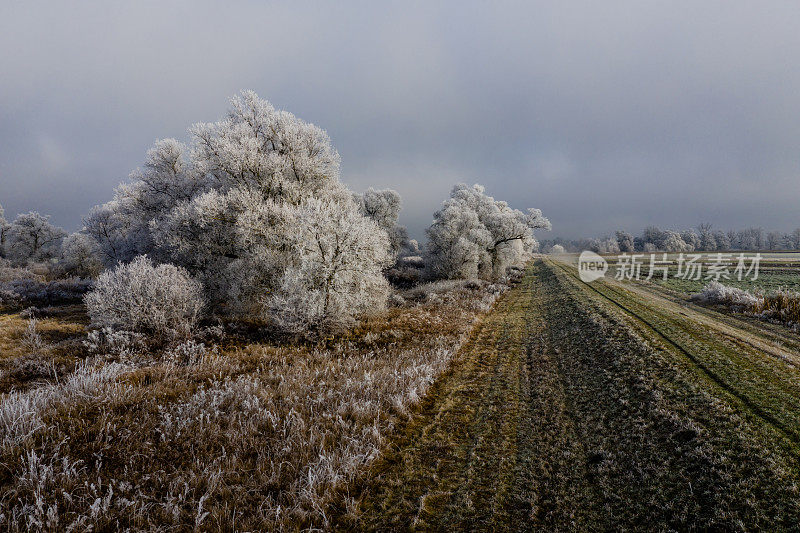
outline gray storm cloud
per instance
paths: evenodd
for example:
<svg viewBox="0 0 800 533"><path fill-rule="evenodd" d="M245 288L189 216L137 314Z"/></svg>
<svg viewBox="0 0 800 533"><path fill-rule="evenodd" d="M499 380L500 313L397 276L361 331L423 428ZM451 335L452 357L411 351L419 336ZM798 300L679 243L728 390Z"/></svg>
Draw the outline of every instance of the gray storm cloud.
<svg viewBox="0 0 800 533"><path fill-rule="evenodd" d="M51 214L55 223L74 230L91 206L109 200L114 187L139 165L155 138L184 138L189 124L217 119L225 112L228 98L245 87L327 130L342 157L343 179L356 191L371 186L396 188L404 199L403 221L418 238L455 181L482 182L489 193L519 208L540 207L553 223L553 235L571 237L598 235L622 228L637 232L648 223L683 228L708 220L720 227L755 225L784 230L800 226L796 206L800 193L800 31L800 5L788 3L715 2L503 3L299 3L133 2L126 4L4 2L0 10L0 200L8 216L33 209Z"/></svg>

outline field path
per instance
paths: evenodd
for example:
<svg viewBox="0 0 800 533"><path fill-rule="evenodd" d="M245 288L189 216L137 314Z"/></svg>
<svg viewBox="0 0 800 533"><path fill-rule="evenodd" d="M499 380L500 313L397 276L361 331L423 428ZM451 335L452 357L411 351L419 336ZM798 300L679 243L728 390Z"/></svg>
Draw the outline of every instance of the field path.
<svg viewBox="0 0 800 533"><path fill-rule="evenodd" d="M800 373L793 348L751 329L743 332L710 313L688 309L664 297L609 283L582 284L569 266L538 260L519 285L509 291L476 329L447 374L435 384L415 415L354 490L359 509L340 521L341 528L368 530L544 530L796 529L800 515L797 457L800 425Z"/></svg>

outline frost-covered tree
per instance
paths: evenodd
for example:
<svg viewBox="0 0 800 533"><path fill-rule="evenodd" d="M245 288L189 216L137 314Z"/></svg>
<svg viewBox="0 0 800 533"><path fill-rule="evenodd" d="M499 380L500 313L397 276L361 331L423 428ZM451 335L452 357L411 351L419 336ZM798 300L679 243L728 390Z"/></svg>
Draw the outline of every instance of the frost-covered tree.
<svg viewBox="0 0 800 533"><path fill-rule="evenodd" d="M693 230L687 230L680 232L680 236L686 245L687 251L691 251L698 250L701 245L701 239Z"/></svg>
<svg viewBox="0 0 800 533"><path fill-rule="evenodd" d="M578 249L583 250L588 250L592 251L596 253L601 253L601 240L594 238L582 240L579 241Z"/></svg>
<svg viewBox="0 0 800 533"><path fill-rule="evenodd" d="M729 235L723 231L719 230L713 232L713 236L716 246L716 250L727 250L731 249L732 244Z"/></svg>
<svg viewBox="0 0 800 533"><path fill-rule="evenodd" d="M606 237L602 239L588 239L579 246L580 249L587 249L600 254L607 253L620 253L620 248L616 238Z"/></svg>
<svg viewBox="0 0 800 533"><path fill-rule="evenodd" d="M741 242L738 234L735 230L731 229L725 234L728 238L729 246L732 249L741 248Z"/></svg>
<svg viewBox="0 0 800 533"><path fill-rule="evenodd" d="M648 226L643 231L641 240L643 245L650 244L652 248L658 250L663 249L665 238L666 240L666 232L654 226Z"/></svg>
<svg viewBox="0 0 800 533"><path fill-rule="evenodd" d="M623 231L616 231L616 237L617 243L620 251L628 253L634 252L635 248L634 241L634 237L630 233Z"/></svg>
<svg viewBox="0 0 800 533"><path fill-rule="evenodd" d="M698 227L700 246L696 249L707 251L712 251L717 249L717 244L712 228L712 224L708 223L701 223Z"/></svg>
<svg viewBox="0 0 800 533"><path fill-rule="evenodd" d="M533 232L536 228L550 229L550 223L538 209L529 209L526 213L510 208L506 202L496 200L486 194L483 186L459 184L453 188L450 197L434 215L433 224L427 229L428 239L426 266L433 277L448 278L489 278L501 276L507 266L520 263L529 257L530 253L539 248Z"/></svg>
<svg viewBox="0 0 800 533"><path fill-rule="evenodd" d="M592 239L592 245L589 249L598 253L620 253L620 248L616 238L606 237L600 240Z"/></svg>
<svg viewBox="0 0 800 533"><path fill-rule="evenodd" d="M488 248L491 244L491 236L487 229L481 224L479 216L473 211L464 209L456 205L446 205L434 214L434 222L427 230L428 242L426 248L425 264L431 278L455 278L472 279L480 277L491 277L492 267Z"/></svg>
<svg viewBox="0 0 800 533"><path fill-rule="evenodd" d="M338 329L351 325L356 317L382 309L389 295L389 286L381 271L391 263L388 236L377 222L361 215L346 199L331 202L310 198L297 207L292 207L291 225L298 230L291 233L290 247L297 252L297 257L283 273L277 289L266 298L266 307L277 324L284 330L295 332Z"/></svg>
<svg viewBox="0 0 800 533"><path fill-rule="evenodd" d="M169 264L155 265L144 255L127 264L120 264L115 268L102 273L98 278L95 289L84 297L88 313L95 327L146 334L163 341L190 335L204 306L201 284L192 279L186 271Z"/></svg>
<svg viewBox="0 0 800 533"><path fill-rule="evenodd" d="M144 166L130 174L131 182L119 186L112 201L92 210L84 222L85 230L99 243L102 256L108 265L121 261L126 262L141 254L148 254L154 257L169 258L152 240L151 229L160 225L171 210L181 203L208 189L208 181L205 175L195 171L192 160L187 156L187 148L181 143L173 139L158 140L148 152Z"/></svg>
<svg viewBox="0 0 800 533"><path fill-rule="evenodd" d="M616 238L608 237L601 241L601 245L605 253L620 253L620 248Z"/></svg>
<svg viewBox="0 0 800 533"><path fill-rule="evenodd" d="M686 242L682 239L680 234L674 231L668 230L664 232L665 236L662 245L660 249L667 252L684 252L691 251Z"/></svg>
<svg viewBox="0 0 800 533"><path fill-rule="evenodd" d="M18 264L23 264L29 261L47 261L57 256L62 239L66 236L66 232L62 229L51 224L48 216L43 216L36 212L29 212L18 216L9 226L7 243L9 259Z"/></svg>
<svg viewBox="0 0 800 533"><path fill-rule="evenodd" d="M555 255L562 254L566 253L565 249L562 245L558 244L554 244L550 251L550 254Z"/></svg>
<svg viewBox="0 0 800 533"><path fill-rule="evenodd" d="M132 174L132 183L118 187L113 201L94 209L85 221L85 229L99 244L105 262L126 261L141 254L185 268L205 286L206 295L216 311L249 316L270 315L266 295L276 295L287 282L287 272L310 272L295 237L306 232L296 224L311 218L298 216L298 209L308 209L314 199L367 223L352 195L339 180L339 157L325 131L273 106L249 90L232 99L229 113L219 122L194 125L190 130L191 142L188 147L174 140L159 141L149 153L143 169ZM352 277L371 276L372 267L385 265L385 253L367 245L358 257L367 263L362 270L352 270ZM366 278L357 282L335 285L341 299L365 295L344 293L374 282ZM334 223L317 227L316 234L320 240L335 239L340 228ZM397 220L395 205L374 212L384 221ZM354 312L376 306L372 301L362 306L352 305ZM376 229L375 243L386 237L384 230Z"/></svg>
<svg viewBox="0 0 800 533"><path fill-rule="evenodd" d="M100 274L103 268L103 264L100 258L99 245L91 236L85 233L77 232L71 234L63 240L58 264L59 268L64 275L75 276L86 278L95 277Z"/></svg>
<svg viewBox="0 0 800 533"><path fill-rule="evenodd" d="M197 171L211 179L212 186L224 192L234 188L258 194L263 197L295 205L307 198L347 192L339 181L339 156L333 147L327 134L317 126L304 122L288 112L277 110L268 102L261 99L252 91L246 91L231 100L232 106L226 118L218 122L195 125L190 131L194 141L194 161Z"/></svg>
<svg viewBox="0 0 800 533"><path fill-rule="evenodd" d="M759 250L764 248L764 230L761 228L755 228L751 227L741 231L738 234L739 243L741 248L745 250Z"/></svg>
<svg viewBox="0 0 800 533"><path fill-rule="evenodd" d="M779 232L774 231L770 232L766 235L766 241L767 249L772 250L777 250L781 248L784 240L783 235Z"/></svg>
<svg viewBox="0 0 800 533"><path fill-rule="evenodd" d="M382 190L376 190L371 187L361 195L356 193L353 197L363 215L375 221L389 236L392 255L398 255L404 250L408 253L404 255L413 255L413 250L411 249L406 228L398 224L399 215L401 208L401 198L398 192L390 189Z"/></svg>

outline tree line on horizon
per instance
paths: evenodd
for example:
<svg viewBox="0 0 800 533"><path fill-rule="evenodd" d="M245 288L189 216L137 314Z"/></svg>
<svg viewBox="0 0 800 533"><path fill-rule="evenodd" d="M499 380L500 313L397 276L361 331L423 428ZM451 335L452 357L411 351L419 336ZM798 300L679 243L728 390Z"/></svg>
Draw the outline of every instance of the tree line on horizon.
<svg viewBox="0 0 800 533"><path fill-rule="evenodd" d="M681 231L663 230L655 226L647 226L638 237L626 231L620 230L613 235L597 239L579 239L573 240L556 238L542 241L543 251L550 251L556 246L558 251L575 252L589 250L599 253L663 252L724 251L740 250L745 251L773 251L800 250L800 227L788 233L773 231L768 232L759 227L749 227L738 231L733 229L726 231L715 229L711 223L702 223L695 229Z"/></svg>

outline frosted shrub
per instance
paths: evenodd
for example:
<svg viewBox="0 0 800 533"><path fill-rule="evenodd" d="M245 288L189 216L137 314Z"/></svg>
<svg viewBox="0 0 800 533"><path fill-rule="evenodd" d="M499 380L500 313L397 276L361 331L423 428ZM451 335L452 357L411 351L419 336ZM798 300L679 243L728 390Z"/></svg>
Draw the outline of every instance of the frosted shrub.
<svg viewBox="0 0 800 533"><path fill-rule="evenodd" d="M18 268L12 267L10 262L8 260L0 258L0 283L6 283L19 280L28 279L37 279L37 277L29 268Z"/></svg>
<svg viewBox="0 0 800 533"><path fill-rule="evenodd" d="M37 330L37 322L36 318L30 317L25 333L23 335L22 344L31 354L40 354L47 346L47 345Z"/></svg>
<svg viewBox="0 0 800 533"><path fill-rule="evenodd" d="M765 294L753 294L748 291L723 285L717 282L711 282L703 288L701 292L692 296L692 299L707 303L729 306L733 310L753 314L765 319L781 323L797 329L800 324L800 292L783 289L778 289Z"/></svg>
<svg viewBox="0 0 800 533"><path fill-rule="evenodd" d="M405 299L400 295L396 293L392 293L389 298L388 302L390 306L395 307L403 307L406 303Z"/></svg>
<svg viewBox="0 0 800 533"><path fill-rule="evenodd" d="M159 340L189 335L193 329L203 307L202 287L182 269L168 264L154 266L146 256L140 256L128 265L120 265L113 270L105 272L98 278L95 290L86 295L85 301L93 326L136 332L155 336Z"/></svg>
<svg viewBox="0 0 800 533"><path fill-rule="evenodd" d="M741 289L727 286L715 281L712 281L704 287L700 293L693 295L693 299L708 303L732 306L755 312L760 310L763 304L763 298Z"/></svg>
<svg viewBox="0 0 800 533"><path fill-rule="evenodd" d="M209 349L205 344L189 339L172 349L166 353L164 359L170 363L177 366L193 366L201 363L205 360L207 356L214 356L218 355L218 347L215 346Z"/></svg>
<svg viewBox="0 0 800 533"><path fill-rule="evenodd" d="M565 254L565 249L562 245L558 244L555 244L551 249L550 254L553 255Z"/></svg>
<svg viewBox="0 0 800 533"><path fill-rule="evenodd" d="M75 278L62 279L46 282L36 278L24 278L0 284L0 304L14 307L37 305L49 305L59 303L75 303L80 302L84 295L94 286L91 280Z"/></svg>

